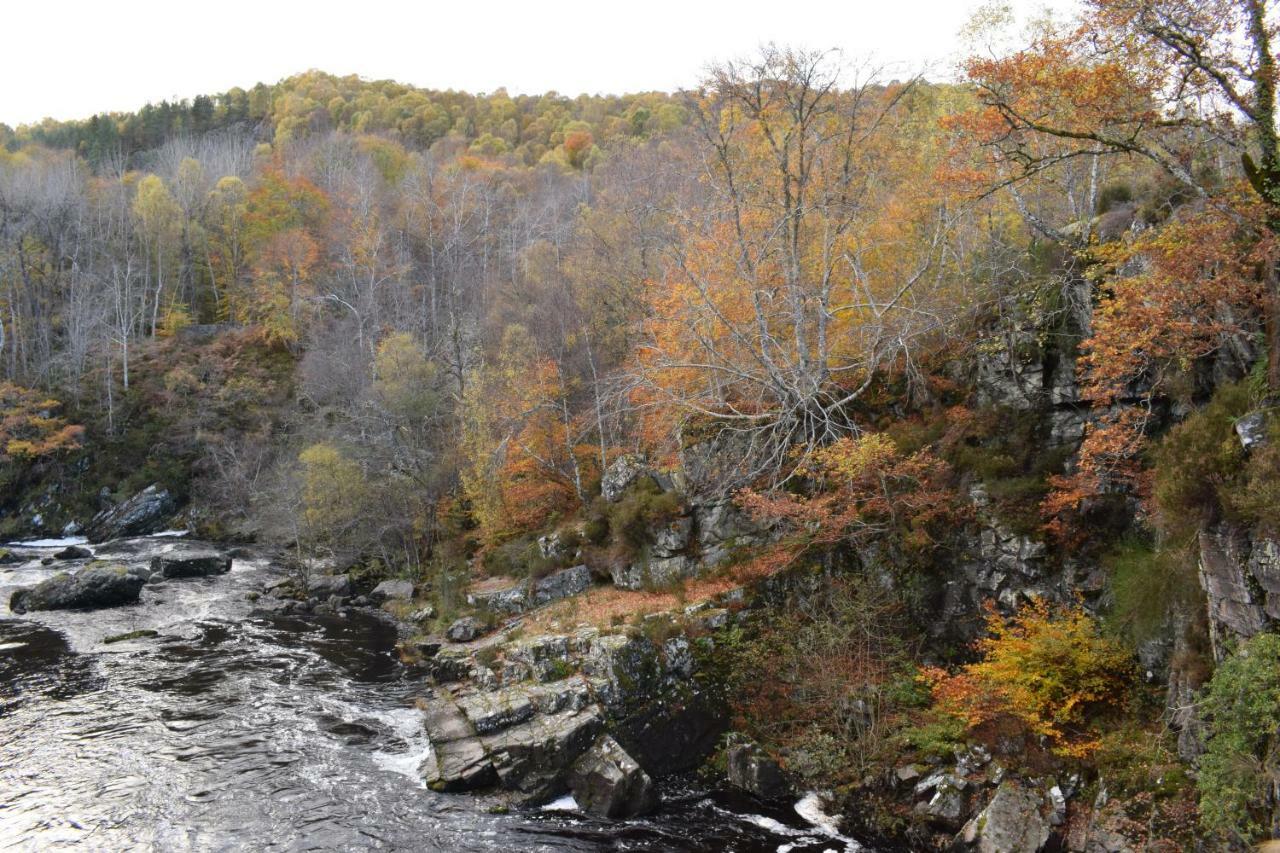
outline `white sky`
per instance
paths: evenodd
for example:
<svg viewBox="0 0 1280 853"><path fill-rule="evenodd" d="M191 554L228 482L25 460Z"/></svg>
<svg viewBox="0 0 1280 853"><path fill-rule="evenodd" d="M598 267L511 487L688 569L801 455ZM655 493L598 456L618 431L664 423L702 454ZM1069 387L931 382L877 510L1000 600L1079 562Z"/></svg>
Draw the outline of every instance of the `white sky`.
<svg viewBox="0 0 1280 853"><path fill-rule="evenodd" d="M504 86L513 94L555 90L565 94L670 90L695 84L709 61L742 56L767 41L809 47L839 47L852 57L873 56L879 62L900 63L903 71L927 70L934 79L949 76L959 55L958 32L982 0L550 0L340 0L216 0L200 4L187 0L23 0L5 3L0 51L0 121L15 126L50 116L60 119L84 118L96 112L136 109L149 101L206 94L278 80L309 68L438 88L485 92ZM1045 7L1046 0L1010 0L1021 13ZM1073 0L1048 0L1055 8L1068 8Z"/></svg>

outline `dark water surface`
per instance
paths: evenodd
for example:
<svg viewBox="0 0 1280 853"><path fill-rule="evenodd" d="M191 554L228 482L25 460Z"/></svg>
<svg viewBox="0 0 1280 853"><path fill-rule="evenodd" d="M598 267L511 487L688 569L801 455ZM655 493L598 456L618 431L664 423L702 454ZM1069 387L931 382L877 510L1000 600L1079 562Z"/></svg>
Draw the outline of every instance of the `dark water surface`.
<svg viewBox="0 0 1280 853"><path fill-rule="evenodd" d="M0 850L310 851L357 850L489 851L720 851L801 853L866 849L813 825L791 810L768 811L753 801L668 783L661 813L642 820L610 824L559 809L489 815L482 800L431 793L418 782L414 770L430 749L412 701L425 690L420 678L410 677L394 656L395 628L377 618L255 618L246 596L276 571L265 561L237 559L230 574L212 579L170 580L145 587L139 605L106 610L15 616L6 606L13 587L36 582L57 570L34 562L0 568ZM105 645L103 638L140 629L156 629L157 637Z"/></svg>

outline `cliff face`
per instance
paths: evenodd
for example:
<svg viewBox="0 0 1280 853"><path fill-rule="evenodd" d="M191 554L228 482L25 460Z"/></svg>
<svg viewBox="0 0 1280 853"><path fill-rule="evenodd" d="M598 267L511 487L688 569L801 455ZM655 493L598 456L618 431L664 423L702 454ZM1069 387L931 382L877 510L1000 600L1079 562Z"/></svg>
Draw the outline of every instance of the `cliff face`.
<svg viewBox="0 0 1280 853"><path fill-rule="evenodd" d="M1260 532L1225 522L1202 530L1198 536L1199 576L1205 595L1210 639L1215 660L1221 661L1232 647L1265 630L1273 630L1280 618L1280 542Z"/></svg>

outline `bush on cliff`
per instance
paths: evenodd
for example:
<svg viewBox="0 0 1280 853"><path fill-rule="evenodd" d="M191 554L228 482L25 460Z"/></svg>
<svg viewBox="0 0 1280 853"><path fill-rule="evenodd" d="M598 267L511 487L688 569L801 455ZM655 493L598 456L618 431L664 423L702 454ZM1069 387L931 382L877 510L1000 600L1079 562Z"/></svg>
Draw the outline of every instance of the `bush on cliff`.
<svg viewBox="0 0 1280 853"><path fill-rule="evenodd" d="M980 659L951 674L936 668L924 672L937 706L972 729L1000 721L1016 721L1032 735L1048 738L1059 755L1079 757L1089 754L1098 744L1090 726L1098 713L1123 706L1135 677L1132 657L1120 644L1102 635L1096 622L1080 606L1056 608L1037 598L1007 619L989 605L987 616L988 635L975 643Z"/></svg>
<svg viewBox="0 0 1280 853"><path fill-rule="evenodd" d="M1254 636L1234 655L1219 666L1208 686L1201 712L1210 726L1206 753L1201 759L1197 783L1200 793L1201 824L1207 829L1246 843L1268 837L1277 805L1275 791L1280 775L1280 647L1280 635L1267 633Z"/></svg>

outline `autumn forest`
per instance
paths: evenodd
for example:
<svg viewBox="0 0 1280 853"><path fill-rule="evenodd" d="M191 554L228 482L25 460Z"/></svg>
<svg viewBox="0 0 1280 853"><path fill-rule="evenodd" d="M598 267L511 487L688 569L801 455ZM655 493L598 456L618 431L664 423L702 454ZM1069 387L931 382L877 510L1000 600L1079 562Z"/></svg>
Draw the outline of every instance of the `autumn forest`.
<svg viewBox="0 0 1280 853"><path fill-rule="evenodd" d="M609 96L470 94L310 71L273 83L80 119L0 128L0 539L76 536L153 486L167 501L165 523L219 546L266 549L287 580L260 593L294 615L372 609L401 625L397 659L465 711L473 693L511 689L529 638L584 629L651 645L670 669L676 642L694 650L672 708L697 707L700 772L766 801L821 790L844 831L883 849L1248 850L1280 830L1280 130L1276 116L1278 10L1267 0L1086 0L1076 18L1015 23L999 6L984 7L965 33L970 55L952 75L909 76L845 54L774 45L718 62L688 90ZM423 772L433 792L495 788L594 802L579 763L537 788L495 758L495 776ZM633 725L636 705L602 701L604 728L656 780L668 766ZM563 660L531 663L534 683L598 675L570 646Z"/></svg>

